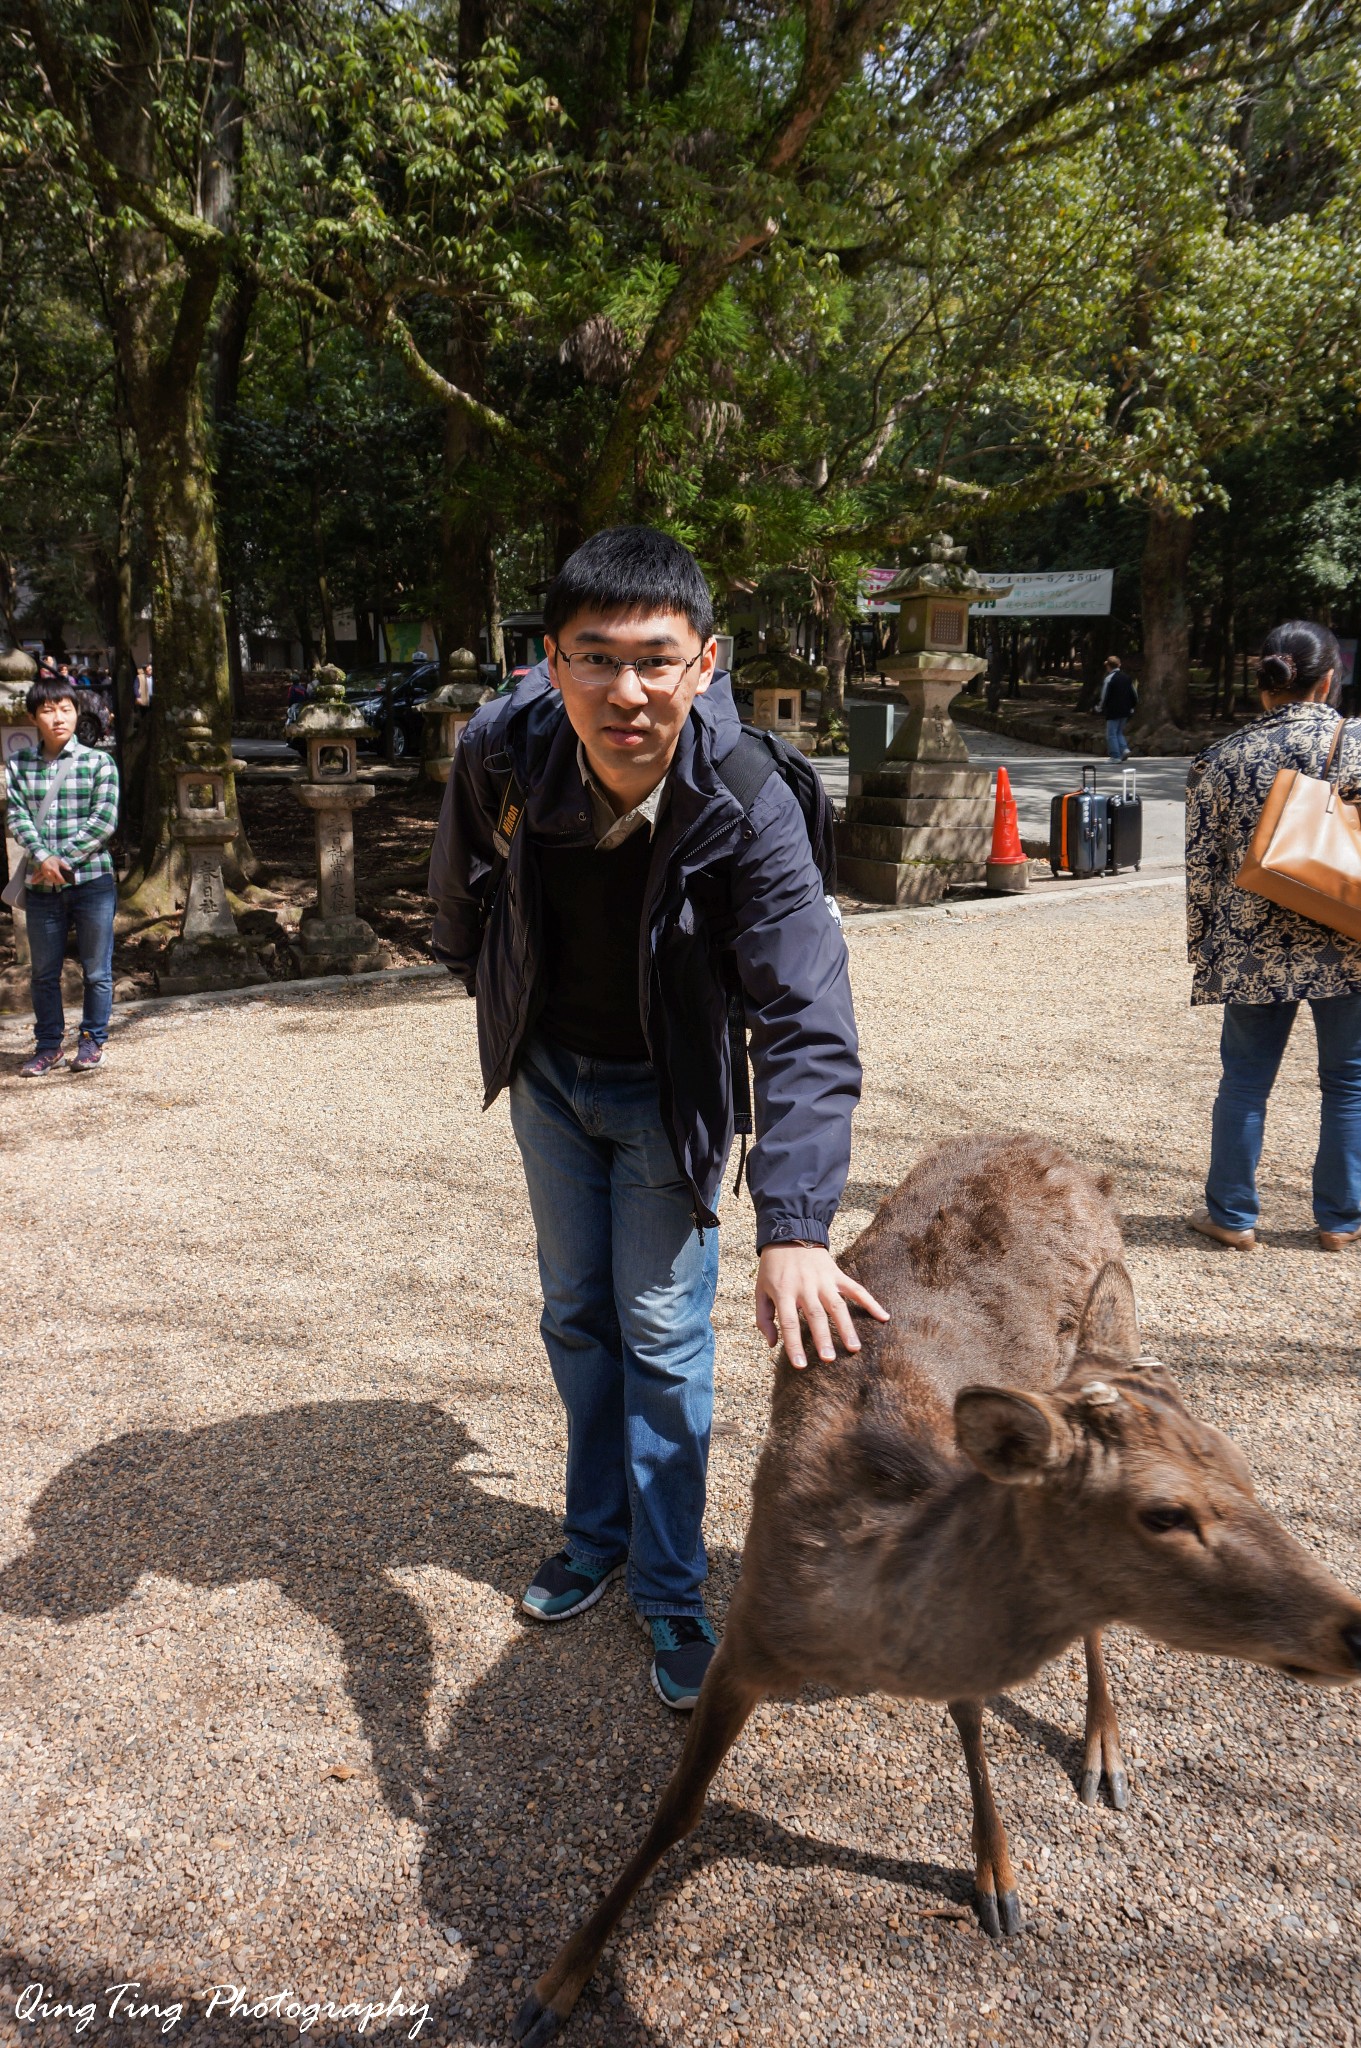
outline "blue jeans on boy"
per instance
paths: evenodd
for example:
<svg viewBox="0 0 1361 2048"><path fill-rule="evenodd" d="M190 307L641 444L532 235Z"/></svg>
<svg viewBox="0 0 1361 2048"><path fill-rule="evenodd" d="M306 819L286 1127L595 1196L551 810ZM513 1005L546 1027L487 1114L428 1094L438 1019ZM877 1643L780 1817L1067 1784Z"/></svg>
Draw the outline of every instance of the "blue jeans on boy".
<svg viewBox="0 0 1361 2048"><path fill-rule="evenodd" d="M1114 761L1121 761L1129 757L1132 751L1125 737L1125 729L1128 717L1106 719L1106 731L1108 758Z"/></svg>
<svg viewBox="0 0 1361 2048"><path fill-rule="evenodd" d="M1210 1166L1205 1189L1208 1212L1217 1224L1235 1230L1254 1228L1259 1215L1255 1172L1262 1148L1266 1107L1299 1006L1296 1002L1257 1005L1226 1003L1221 1040L1222 1077L1213 1113ZM1310 1001L1317 1039L1321 1103L1320 1137L1313 1173L1313 1210L1319 1229L1346 1234L1361 1225L1361 994Z"/></svg>
<svg viewBox="0 0 1361 2048"><path fill-rule="evenodd" d="M701 1532L712 1416L714 1339L710 1318L719 1268L717 1231L701 1234L662 1123L655 1071L646 1063L587 1058L539 1036L530 1042L509 1091L512 1126L523 1158L536 1234L544 1307L540 1328L568 1423L565 1548L577 1561L613 1564L628 1556L628 1593L643 1616L704 1613L699 1587L708 1570Z"/></svg>
<svg viewBox="0 0 1361 2048"><path fill-rule="evenodd" d="M117 883L111 873L58 890L28 888L24 902L31 956L31 986L38 1053L57 1051L63 1042L65 1022L61 988L62 967L68 930L74 922L84 982L84 998L80 1033L101 1047L106 1044L113 992L112 962Z"/></svg>

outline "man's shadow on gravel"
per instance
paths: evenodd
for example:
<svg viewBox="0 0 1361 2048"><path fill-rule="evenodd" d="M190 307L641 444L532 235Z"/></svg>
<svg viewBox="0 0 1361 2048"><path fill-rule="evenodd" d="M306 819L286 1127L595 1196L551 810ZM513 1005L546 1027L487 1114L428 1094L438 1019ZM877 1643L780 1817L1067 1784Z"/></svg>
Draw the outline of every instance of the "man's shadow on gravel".
<svg viewBox="0 0 1361 2048"><path fill-rule="evenodd" d="M439 2004L443 2014L498 2034L521 1994L515 1980L534 1976L644 1826L679 1750L685 1726L651 1695L645 1639L625 1613L620 1589L566 1630L528 1622L477 1680L461 1687L457 1661L446 1674L458 1695L440 1740L427 1730L437 1672L427 1616L391 1574L429 1566L487 1586L514 1611L534 1565L561 1542L558 1518L491 1489L502 1474L464 1469L481 1447L457 1418L433 1403L378 1400L310 1404L187 1430L144 1430L109 1440L69 1463L44 1489L29 1512L30 1546L0 1572L0 1609L66 1624L118 1608L148 1571L208 1590L262 1578L335 1633L385 1805L425 1830L421 1892L434 1927L459 1932L448 1959L471 1963L462 1985ZM791 1867L821 1863L897 1877L951 1899L968 1898L969 1873L864 1856L789 1833L759 1816L715 1805L691 1846L667 1860L634 1911L644 1923L697 1863L732 1853ZM648 2043L655 2038L604 1977L590 1995L614 2043ZM712 1558L716 1609L725 1606L739 1560L728 1550Z"/></svg>

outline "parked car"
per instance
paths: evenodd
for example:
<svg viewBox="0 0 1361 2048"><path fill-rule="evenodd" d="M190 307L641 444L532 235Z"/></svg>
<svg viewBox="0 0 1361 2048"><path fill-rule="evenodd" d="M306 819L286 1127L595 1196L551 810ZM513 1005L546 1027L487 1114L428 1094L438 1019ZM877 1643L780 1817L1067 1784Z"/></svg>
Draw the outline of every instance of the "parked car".
<svg viewBox="0 0 1361 2048"><path fill-rule="evenodd" d="M92 748L111 740L114 731L115 719L112 698L98 687L81 687L76 696L77 716L76 737L80 744Z"/></svg>
<svg viewBox="0 0 1361 2048"><path fill-rule="evenodd" d="M351 669L345 680L345 700L359 711L374 730L359 740L360 751L380 749L391 763L410 757L418 760L422 749L424 717L416 707L439 686L439 663L428 660L414 663L377 664ZM297 753L303 753L303 747L292 731L306 700L289 705L285 718L284 738Z"/></svg>

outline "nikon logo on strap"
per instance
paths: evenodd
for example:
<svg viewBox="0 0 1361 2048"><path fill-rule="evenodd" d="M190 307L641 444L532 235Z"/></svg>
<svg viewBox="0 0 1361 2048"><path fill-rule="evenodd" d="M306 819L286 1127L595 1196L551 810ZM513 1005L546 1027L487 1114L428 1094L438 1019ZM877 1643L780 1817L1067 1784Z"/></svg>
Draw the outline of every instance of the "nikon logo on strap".
<svg viewBox="0 0 1361 2048"><path fill-rule="evenodd" d="M503 860L508 860L512 842L521 822L523 811L523 797L515 778L512 774L504 791L499 812L492 836L497 852Z"/></svg>

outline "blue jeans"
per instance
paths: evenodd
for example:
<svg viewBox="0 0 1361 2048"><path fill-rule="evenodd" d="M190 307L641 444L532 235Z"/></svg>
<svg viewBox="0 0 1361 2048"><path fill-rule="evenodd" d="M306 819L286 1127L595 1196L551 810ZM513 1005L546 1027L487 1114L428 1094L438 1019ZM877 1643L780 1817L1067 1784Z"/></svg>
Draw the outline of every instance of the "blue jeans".
<svg viewBox="0 0 1361 2048"><path fill-rule="evenodd" d="M642 1615L704 1613L699 1589L707 1570L702 1532L713 1399L714 1338L710 1319L718 1273L717 1232L700 1233L661 1120L656 1076L648 1064L581 1057L542 1037L532 1040L510 1087L510 1112L528 1183L544 1302L541 1331L568 1423L565 1548L576 1559L609 1564L628 1556L628 1592Z"/></svg>
<svg viewBox="0 0 1361 2048"><path fill-rule="evenodd" d="M1114 761L1121 761L1128 757L1132 751L1125 737L1125 728L1128 721L1127 717L1106 719L1106 731L1108 758Z"/></svg>
<svg viewBox="0 0 1361 2048"><path fill-rule="evenodd" d="M1226 1003L1221 1041L1222 1077L1213 1113L1210 1167L1205 1188L1207 1209L1215 1222L1232 1229L1252 1229L1259 1214L1255 1172L1262 1148L1267 1103L1299 1005L1290 1002L1258 1005ZM1313 1210L1319 1229L1345 1233L1361 1226L1361 994L1312 1001L1321 1092L1320 1138L1313 1171Z"/></svg>
<svg viewBox="0 0 1361 2048"><path fill-rule="evenodd" d="M107 1039L113 988L112 962L117 883L112 873L58 890L28 888L24 904L31 955L31 987L38 1053L59 1050L64 1038L65 1020L61 989L62 966L68 929L74 921L84 982L84 998L80 1034L102 1047Z"/></svg>

